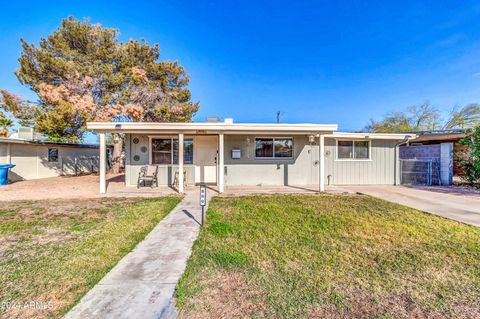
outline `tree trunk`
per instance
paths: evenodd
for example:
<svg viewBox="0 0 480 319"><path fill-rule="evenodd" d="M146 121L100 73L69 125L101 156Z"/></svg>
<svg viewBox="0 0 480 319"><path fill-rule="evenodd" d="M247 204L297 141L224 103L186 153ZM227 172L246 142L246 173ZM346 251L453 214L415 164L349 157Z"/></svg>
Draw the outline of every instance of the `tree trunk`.
<svg viewBox="0 0 480 319"><path fill-rule="evenodd" d="M112 163L111 172L114 173L120 173L121 167L121 158L123 147L123 137L119 134L113 134L114 144L114 146L112 156Z"/></svg>

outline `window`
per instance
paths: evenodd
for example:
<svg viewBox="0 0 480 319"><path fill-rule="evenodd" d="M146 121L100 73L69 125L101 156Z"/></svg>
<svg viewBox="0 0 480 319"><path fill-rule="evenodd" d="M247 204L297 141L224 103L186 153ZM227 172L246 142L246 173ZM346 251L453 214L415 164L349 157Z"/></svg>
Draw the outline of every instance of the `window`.
<svg viewBox="0 0 480 319"><path fill-rule="evenodd" d="M293 158L293 138L256 138L255 150L255 154L256 158Z"/></svg>
<svg viewBox="0 0 480 319"><path fill-rule="evenodd" d="M353 141L338 141L337 144L337 150L338 158L341 159L352 159L353 157Z"/></svg>
<svg viewBox="0 0 480 319"><path fill-rule="evenodd" d="M355 141L354 144L354 158L357 159L369 159L369 141Z"/></svg>
<svg viewBox="0 0 480 319"><path fill-rule="evenodd" d="M152 164L171 164L172 162L172 139L153 139L152 142Z"/></svg>
<svg viewBox="0 0 480 319"><path fill-rule="evenodd" d="M370 159L370 141L337 141L337 159L343 160L347 159L358 160L366 160Z"/></svg>
<svg viewBox="0 0 480 319"><path fill-rule="evenodd" d="M265 138L257 138L256 141L256 145L255 156L259 158L273 157L273 139Z"/></svg>
<svg viewBox="0 0 480 319"><path fill-rule="evenodd" d="M152 140L152 164L165 164L169 165L174 164L178 164L178 153L179 149L178 144L178 139L166 138L156 138ZM184 139L184 164L193 164L193 139Z"/></svg>
<svg viewBox="0 0 480 319"><path fill-rule="evenodd" d="M193 164L193 139L184 139L184 164ZM178 144L178 139L174 139L173 142L173 164L178 164L178 148L179 142Z"/></svg>
<svg viewBox="0 0 480 319"><path fill-rule="evenodd" d="M48 162L58 162L58 148L48 148Z"/></svg>
<svg viewBox="0 0 480 319"><path fill-rule="evenodd" d="M275 152L275 157L278 158L289 158L293 157L293 140L291 139L276 139L274 140Z"/></svg>

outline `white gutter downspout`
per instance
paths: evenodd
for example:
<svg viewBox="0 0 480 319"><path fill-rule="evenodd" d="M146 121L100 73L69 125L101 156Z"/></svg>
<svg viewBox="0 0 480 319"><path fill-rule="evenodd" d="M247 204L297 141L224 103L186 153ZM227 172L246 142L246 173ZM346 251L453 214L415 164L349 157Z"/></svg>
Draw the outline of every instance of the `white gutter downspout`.
<svg viewBox="0 0 480 319"><path fill-rule="evenodd" d="M394 145L394 186L396 186L398 185L397 180L398 179L397 164L399 161L399 151L397 151L398 147L403 144L410 142L408 141L413 137L409 136L406 136L404 139L398 142Z"/></svg>

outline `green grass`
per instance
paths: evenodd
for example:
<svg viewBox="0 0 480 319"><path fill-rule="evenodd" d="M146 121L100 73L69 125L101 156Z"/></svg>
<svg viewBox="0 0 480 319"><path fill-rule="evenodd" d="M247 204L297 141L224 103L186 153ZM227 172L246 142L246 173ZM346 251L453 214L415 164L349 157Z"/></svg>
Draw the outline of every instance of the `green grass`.
<svg viewBox="0 0 480 319"><path fill-rule="evenodd" d="M239 317L259 318L352 317L388 318L409 317L480 317L480 229L424 213L410 208L362 195L322 195L318 196L286 195L270 196L220 197L212 199L207 214L207 222L195 244L185 272L176 288L177 303L182 317L190 318Z"/></svg>
<svg viewBox="0 0 480 319"><path fill-rule="evenodd" d="M55 200L8 202L0 203L0 278L0 317L39 318L59 317L65 313L114 266L125 255L135 247L151 230L179 201L180 197L167 197L158 199L122 198L113 198L78 200ZM31 301L51 303L52 309L41 310L5 307L9 302L22 303Z"/></svg>

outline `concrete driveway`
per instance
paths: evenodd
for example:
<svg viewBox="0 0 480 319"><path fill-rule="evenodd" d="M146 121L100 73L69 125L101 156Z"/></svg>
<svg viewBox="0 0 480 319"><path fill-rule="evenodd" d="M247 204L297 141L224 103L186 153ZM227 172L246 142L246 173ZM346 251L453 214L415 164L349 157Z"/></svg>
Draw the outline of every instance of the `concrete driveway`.
<svg viewBox="0 0 480 319"><path fill-rule="evenodd" d="M431 213L471 225L480 226L480 193L472 191L463 191L454 187L436 187L423 188L399 186L379 185L358 185L354 186L342 186L345 190L369 195L393 202L412 207L425 212Z"/></svg>

